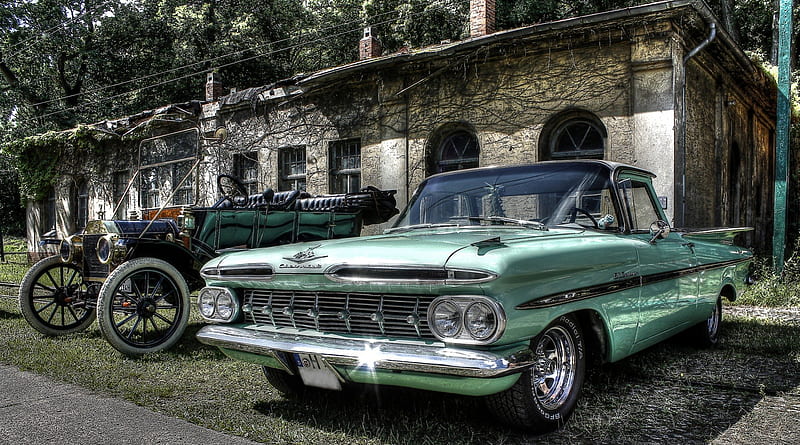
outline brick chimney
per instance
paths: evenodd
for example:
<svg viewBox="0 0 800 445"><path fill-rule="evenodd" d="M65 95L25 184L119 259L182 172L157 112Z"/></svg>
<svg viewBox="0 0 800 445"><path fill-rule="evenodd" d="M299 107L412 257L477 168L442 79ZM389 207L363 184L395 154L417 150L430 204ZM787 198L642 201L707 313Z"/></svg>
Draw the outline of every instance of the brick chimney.
<svg viewBox="0 0 800 445"><path fill-rule="evenodd" d="M217 101L224 93L220 75L219 73L211 72L207 74L207 81L205 87L205 97L207 102Z"/></svg>
<svg viewBox="0 0 800 445"><path fill-rule="evenodd" d="M470 36L474 38L494 33L495 31L495 12L496 0L470 0Z"/></svg>
<svg viewBox="0 0 800 445"><path fill-rule="evenodd" d="M366 27L364 30L364 36L359 43L359 59L362 60L381 56L382 50L381 44L372 32L371 27Z"/></svg>

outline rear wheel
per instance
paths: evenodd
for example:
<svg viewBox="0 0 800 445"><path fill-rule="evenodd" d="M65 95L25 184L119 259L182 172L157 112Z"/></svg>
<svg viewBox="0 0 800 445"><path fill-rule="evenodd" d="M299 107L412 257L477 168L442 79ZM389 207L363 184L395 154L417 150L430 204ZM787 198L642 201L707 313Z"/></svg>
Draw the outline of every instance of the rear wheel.
<svg viewBox="0 0 800 445"><path fill-rule="evenodd" d="M531 342L535 365L523 373L518 380L509 390L487 397L488 406L501 421L510 425L539 432L551 431L564 425L574 409L580 394L585 375L585 353L582 332L577 321L573 316L568 315L561 317L552 323Z"/></svg>
<svg viewBox="0 0 800 445"><path fill-rule="evenodd" d="M97 310L100 329L107 341L117 350L127 355L136 356L167 349L179 341L187 326L190 307L188 287L182 275L170 264L160 259L144 257L123 263L110 274L100 291Z"/></svg>
<svg viewBox="0 0 800 445"><path fill-rule="evenodd" d="M57 336L81 331L87 328L95 319L95 311L90 306L96 298L96 286L83 280L83 274L79 267L70 263L64 263L59 256L51 256L36 263L26 274L21 283L19 293L19 304L22 315L33 328L46 335Z"/></svg>
<svg viewBox="0 0 800 445"><path fill-rule="evenodd" d="M722 308L721 297L718 297L711 314L706 321L700 323L692 327L690 331L690 335L692 340L697 346L705 348L715 346L719 340L719 334L722 317Z"/></svg>

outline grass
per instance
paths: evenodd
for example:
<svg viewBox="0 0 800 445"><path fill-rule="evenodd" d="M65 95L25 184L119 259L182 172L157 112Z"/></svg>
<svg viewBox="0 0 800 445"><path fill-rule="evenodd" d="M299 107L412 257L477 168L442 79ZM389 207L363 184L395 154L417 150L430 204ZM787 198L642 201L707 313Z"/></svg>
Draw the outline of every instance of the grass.
<svg viewBox="0 0 800 445"><path fill-rule="evenodd" d="M195 315L177 348L135 360L121 355L105 342L95 324L82 333L56 338L44 337L29 327L20 314L15 299L0 299L0 362L112 396L123 398L151 409L220 431L268 443L395 444L474 443L529 443L534 440L551 443L706 442L717 437L739 421L744 421L765 398L784 395L800 398L800 322L725 316L721 345L711 350L697 350L676 338L614 364L592 368L576 413L563 430L544 436L534 436L498 425L488 414L480 399L395 388L353 387L344 392L311 391L302 398L284 398L268 384L257 366L231 361L216 350L197 343L193 334L203 325ZM736 303L764 306L800 306L800 267L790 259L783 277L770 276L762 266L761 280L740 297ZM25 267L8 275L20 281Z"/></svg>
<svg viewBox="0 0 800 445"><path fill-rule="evenodd" d="M674 339L622 361L592 369L574 417L562 431L539 437L501 427L489 415L479 399L405 389L356 387L344 392L313 391L299 399L283 398L265 380L257 366L231 361L214 349L200 344L193 337L202 324L195 318L177 348L135 360L118 354L101 338L96 324L82 333L58 338L43 337L26 324L12 299L0 300L0 362L81 386L103 394L123 398L157 411L223 432L269 443L294 443L369 444L500 443L649 442L680 441L684 443L707 442L744 417L762 399L771 394L800 393L800 325L770 323L756 319L725 317L722 343L715 349L701 351Z"/></svg>
<svg viewBox="0 0 800 445"><path fill-rule="evenodd" d="M0 262L0 296L15 296L17 293L17 287L8 284L16 284L21 282L29 267L27 253L27 244L25 238L4 236L3 240L4 256L4 260Z"/></svg>
<svg viewBox="0 0 800 445"><path fill-rule="evenodd" d="M783 274L779 276L774 273L767 258L757 258L754 262L754 269L757 280L755 284L749 287L737 299L736 304L773 307L800 307L800 258L796 255L800 250L800 245L794 254L785 263Z"/></svg>

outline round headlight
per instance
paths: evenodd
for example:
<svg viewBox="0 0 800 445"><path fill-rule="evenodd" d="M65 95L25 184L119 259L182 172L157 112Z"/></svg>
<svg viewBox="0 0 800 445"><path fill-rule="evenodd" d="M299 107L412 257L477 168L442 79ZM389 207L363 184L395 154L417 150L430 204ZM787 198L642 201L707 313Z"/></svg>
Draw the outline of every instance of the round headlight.
<svg viewBox="0 0 800 445"><path fill-rule="evenodd" d="M125 252L125 247L116 244L120 236L114 234L108 234L98 239L96 246L96 255L99 261L103 264L115 263L115 264L120 262L124 256Z"/></svg>
<svg viewBox="0 0 800 445"><path fill-rule="evenodd" d="M218 317L226 321L230 319L234 313L235 309L233 299L231 295L226 292L221 292L217 295L216 302L216 310Z"/></svg>
<svg viewBox="0 0 800 445"><path fill-rule="evenodd" d="M216 292L207 289L203 289L200 294L198 298L199 308L202 316L209 318L214 315L215 307L215 300Z"/></svg>
<svg viewBox="0 0 800 445"><path fill-rule="evenodd" d="M447 300L443 300L437 304L433 309L433 328L443 337L455 337L461 331L461 312L458 306L454 302Z"/></svg>
<svg viewBox="0 0 800 445"><path fill-rule="evenodd" d="M59 250L60 256L63 262L71 262L73 258L73 247L69 239L65 239L60 242Z"/></svg>
<svg viewBox="0 0 800 445"><path fill-rule="evenodd" d="M495 313L489 305L483 302L477 302L470 305L465 312L465 326L470 335L477 340L484 340L493 336L497 327L497 318Z"/></svg>
<svg viewBox="0 0 800 445"><path fill-rule="evenodd" d="M96 249L96 253L99 260L102 264L108 264L111 258L111 253L112 249L110 241L107 237L102 237L98 239Z"/></svg>

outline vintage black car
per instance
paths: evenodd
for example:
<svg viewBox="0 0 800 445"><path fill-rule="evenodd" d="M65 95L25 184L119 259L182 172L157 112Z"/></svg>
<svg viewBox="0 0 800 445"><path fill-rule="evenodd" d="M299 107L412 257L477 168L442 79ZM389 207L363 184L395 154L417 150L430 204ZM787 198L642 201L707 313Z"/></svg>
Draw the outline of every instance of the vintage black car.
<svg viewBox="0 0 800 445"><path fill-rule="evenodd" d="M370 187L351 194L312 196L303 191L274 192L270 189L258 194L248 196L241 181L229 174L217 177L217 187L222 198L211 207L162 208L139 220L92 220L83 231L60 242L59 254L41 260L28 271L20 286L19 301L22 314L31 326L45 335L62 335L85 330L97 317L101 333L114 348L127 355L140 355L169 348L179 340L187 325L190 309L190 293L204 286L198 270L205 262L225 252L305 241L350 237L359 235L363 225L384 222L397 213L393 191L383 191ZM225 302L217 302L217 307L224 311ZM171 214L176 218L159 218Z"/></svg>

